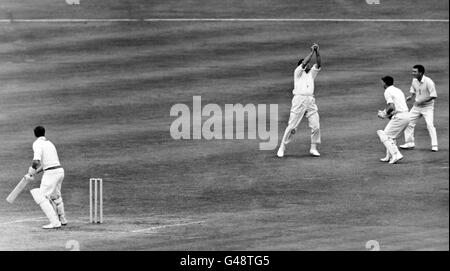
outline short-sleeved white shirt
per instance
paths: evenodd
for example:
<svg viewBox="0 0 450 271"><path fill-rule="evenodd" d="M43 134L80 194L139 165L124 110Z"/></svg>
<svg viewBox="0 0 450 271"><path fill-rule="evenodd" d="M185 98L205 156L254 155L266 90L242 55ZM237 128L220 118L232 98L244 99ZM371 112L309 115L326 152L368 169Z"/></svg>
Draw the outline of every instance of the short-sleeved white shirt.
<svg viewBox="0 0 450 271"><path fill-rule="evenodd" d="M437 97L437 95L434 82L428 77L424 75L423 76L421 81L420 81L415 78L412 81L410 92L416 94L416 96L415 100L417 101L427 99L431 97ZM422 105L425 106L434 104L434 100L432 100Z"/></svg>
<svg viewBox="0 0 450 271"><path fill-rule="evenodd" d="M403 112L408 112L408 109L405 96L402 90L393 86L389 86L389 87L385 89L384 95L387 104L392 103L393 103L395 107L395 111L398 113Z"/></svg>
<svg viewBox="0 0 450 271"><path fill-rule="evenodd" d="M296 95L300 95L313 96L314 94L314 80L317 76L321 68L317 68L317 64L314 64L310 71L307 74L301 64L295 69L294 74L294 85L293 94Z"/></svg>
<svg viewBox="0 0 450 271"><path fill-rule="evenodd" d="M39 160L43 166L44 170L48 168L56 166L60 166L60 162L58 156L57 151L53 143L44 137L38 137L33 144L33 151L34 153L33 160Z"/></svg>

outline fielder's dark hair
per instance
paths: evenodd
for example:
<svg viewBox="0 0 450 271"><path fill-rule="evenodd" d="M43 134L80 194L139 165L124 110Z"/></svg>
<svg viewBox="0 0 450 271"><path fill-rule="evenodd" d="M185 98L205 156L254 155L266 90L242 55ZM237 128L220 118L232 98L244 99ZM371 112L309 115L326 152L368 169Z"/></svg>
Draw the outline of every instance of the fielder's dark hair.
<svg viewBox="0 0 450 271"><path fill-rule="evenodd" d="M389 76L385 76L380 79L388 86L392 86L394 84L394 80L393 77Z"/></svg>
<svg viewBox="0 0 450 271"><path fill-rule="evenodd" d="M298 61L298 65L296 66L299 66L303 63L304 59L303 58Z"/></svg>
<svg viewBox="0 0 450 271"><path fill-rule="evenodd" d="M423 65L417 64L418 65L414 65L413 68L418 70L418 72L423 74L425 73L425 69Z"/></svg>
<svg viewBox="0 0 450 271"><path fill-rule="evenodd" d="M36 137L40 137L45 136L45 128L42 126L38 126L34 128L34 134Z"/></svg>

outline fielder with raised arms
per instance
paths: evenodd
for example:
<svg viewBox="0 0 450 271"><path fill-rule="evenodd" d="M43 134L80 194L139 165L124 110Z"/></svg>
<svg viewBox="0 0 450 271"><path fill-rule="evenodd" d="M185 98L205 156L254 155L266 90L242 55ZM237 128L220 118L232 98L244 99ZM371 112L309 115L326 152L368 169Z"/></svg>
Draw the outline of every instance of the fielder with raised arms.
<svg viewBox="0 0 450 271"><path fill-rule="evenodd" d="M384 130L378 130L377 133L381 141L386 146L386 158L379 159L383 162L388 162L393 165L403 158L403 156L398 149L396 142L396 138L405 130L411 119L406 102L405 96L401 89L394 87L394 79L390 76L385 76L381 79L384 83L384 95L387 105L386 109L378 112L378 117L385 119L386 118L391 118Z"/></svg>
<svg viewBox="0 0 450 271"><path fill-rule="evenodd" d="M37 138L33 144L33 150L34 154L32 164L24 178L27 178L33 180L35 175L43 169L44 173L41 180L40 188L33 189L30 191L34 200L41 208L51 223L42 227L45 229L55 229L67 224L65 216L63 201L61 195L61 187L64 177L64 169L61 167L56 148L52 142L45 138L45 128L41 126L37 126L34 130L34 135Z"/></svg>
<svg viewBox="0 0 450 271"><path fill-rule="evenodd" d="M321 155L320 154L317 149L317 144L321 144L319 116L317 104L315 104L314 91L314 81L318 74L321 68L321 59L319 51L319 46L316 44L312 44L311 51L305 59L301 59L298 63L298 67L294 70L294 86L292 104L288 125L283 136L277 155L279 157L284 157L286 145L292 140L292 137L301 121L304 115L308 120L311 130L311 141L310 154L317 157ZM316 62L311 69L310 61L314 53L316 56Z"/></svg>

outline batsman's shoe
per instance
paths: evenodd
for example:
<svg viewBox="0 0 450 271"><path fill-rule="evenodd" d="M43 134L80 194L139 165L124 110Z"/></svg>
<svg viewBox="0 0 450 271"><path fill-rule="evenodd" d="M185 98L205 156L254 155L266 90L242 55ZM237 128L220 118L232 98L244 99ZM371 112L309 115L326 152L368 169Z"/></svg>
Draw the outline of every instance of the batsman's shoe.
<svg viewBox="0 0 450 271"><path fill-rule="evenodd" d="M57 229L61 228L61 223L59 222L57 223L51 223L47 225L42 226L43 229Z"/></svg>
<svg viewBox="0 0 450 271"><path fill-rule="evenodd" d="M403 155L399 153L397 153L397 154L393 156L389 162L389 164L394 164L401 160L402 158L403 160Z"/></svg>
<svg viewBox="0 0 450 271"><path fill-rule="evenodd" d="M315 157L320 157L320 153L316 150L310 150L310 154Z"/></svg>
<svg viewBox="0 0 450 271"><path fill-rule="evenodd" d="M57 214L54 209L52 204L51 204L49 199L45 196L39 188L36 188L36 189L29 190L31 194L36 203L40 206L42 210L50 222L50 224L43 227L45 229L51 229L61 227L61 223L58 218Z"/></svg>
<svg viewBox="0 0 450 271"><path fill-rule="evenodd" d="M381 162L389 162L390 160L390 156L386 156L386 157L380 159Z"/></svg>
<svg viewBox="0 0 450 271"><path fill-rule="evenodd" d="M415 144L411 142L407 143L404 144L399 146L400 148L405 149L410 149L415 148Z"/></svg>
<svg viewBox="0 0 450 271"><path fill-rule="evenodd" d="M280 146L280 147L277 153L277 156L281 158L282 157L284 156L285 149L285 145L282 143Z"/></svg>
<svg viewBox="0 0 450 271"><path fill-rule="evenodd" d="M432 146L432 151L434 152L438 152L438 146Z"/></svg>

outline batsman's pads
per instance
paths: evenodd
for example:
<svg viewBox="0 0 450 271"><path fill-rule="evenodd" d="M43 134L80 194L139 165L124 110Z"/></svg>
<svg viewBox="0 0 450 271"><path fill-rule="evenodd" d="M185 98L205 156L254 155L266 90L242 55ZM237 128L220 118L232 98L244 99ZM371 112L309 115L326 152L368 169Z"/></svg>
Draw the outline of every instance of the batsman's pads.
<svg viewBox="0 0 450 271"><path fill-rule="evenodd" d="M50 200L46 197L45 196L39 188L35 188L37 189L33 189L29 192L31 193L33 198L38 205L39 205L46 216L52 224L56 225L60 224L58 217L55 210L54 210L52 204L51 206Z"/></svg>
<svg viewBox="0 0 450 271"><path fill-rule="evenodd" d="M37 205L39 205L46 200L48 201L48 200L45 196L41 191L39 188L34 189L30 190L30 192Z"/></svg>
<svg viewBox="0 0 450 271"><path fill-rule="evenodd" d="M24 176L21 180L16 186L6 199L7 202L11 204L14 202L17 197L24 189L27 185L32 179L31 178L27 178Z"/></svg>

